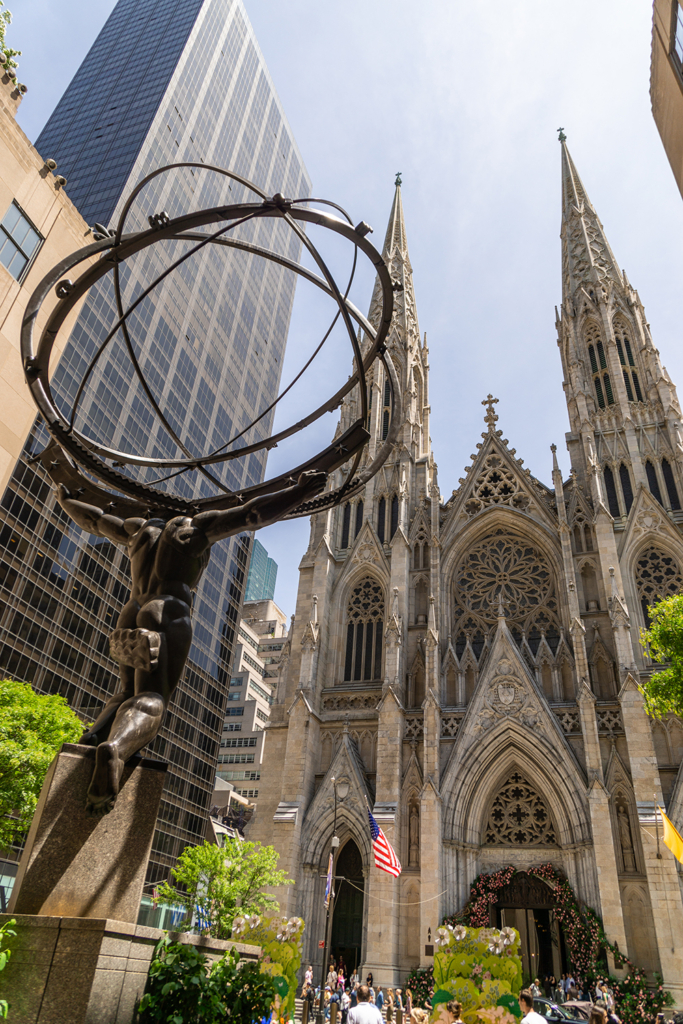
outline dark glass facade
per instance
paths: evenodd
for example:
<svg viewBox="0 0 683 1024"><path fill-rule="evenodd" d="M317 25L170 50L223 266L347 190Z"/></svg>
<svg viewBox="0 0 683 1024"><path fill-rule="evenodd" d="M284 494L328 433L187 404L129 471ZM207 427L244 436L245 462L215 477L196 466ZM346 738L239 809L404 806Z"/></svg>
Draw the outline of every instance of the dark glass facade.
<svg viewBox="0 0 683 1024"><path fill-rule="evenodd" d="M240 0L121 0L36 143L42 155L56 159L72 199L90 222L112 223L132 189L152 168L185 159L231 168L269 191L295 197L309 195L310 183ZM295 286L294 276L273 264L225 248L205 247L139 305L129 323L136 354L157 401L183 444L197 455L230 440L273 400L278 388ZM127 557L108 542L82 533L55 504L42 468L30 459L46 442L45 431L36 425L4 496L0 545L0 672L29 681L40 691L63 694L83 718L91 721L118 684L117 668L108 655L108 636L129 590ZM188 664L161 731L148 753L169 760L170 768L150 862L149 883L166 876L184 844L202 841L230 683L230 666L252 539L246 535L217 544L194 601L194 637ZM122 341L118 336L106 350L84 393L77 424L99 440L146 454L180 455L179 448L157 419L136 377ZM245 190L199 168L156 179L130 213L128 228L146 227L148 214L164 210L170 215L247 198ZM70 404L87 363L115 319L113 287L107 278L90 293L66 347L52 386L58 401ZM164 243L127 263L121 276L126 300L138 294L189 243ZM298 259L298 243L277 220L243 225L240 235ZM216 470L223 482L235 490L262 480L265 468L264 454L254 454ZM216 495L217 486L196 473L172 481L184 497ZM272 412L234 444L242 447L270 432ZM147 470L149 481L162 477L160 470Z"/></svg>
<svg viewBox="0 0 683 1024"><path fill-rule="evenodd" d="M276 561L268 556L267 551L257 538L253 540L245 593L245 601L273 600L278 568Z"/></svg>

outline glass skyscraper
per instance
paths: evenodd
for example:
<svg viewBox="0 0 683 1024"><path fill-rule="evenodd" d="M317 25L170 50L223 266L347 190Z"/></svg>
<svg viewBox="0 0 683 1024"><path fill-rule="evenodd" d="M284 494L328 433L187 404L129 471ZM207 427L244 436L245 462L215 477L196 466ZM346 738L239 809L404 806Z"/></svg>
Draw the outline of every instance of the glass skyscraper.
<svg viewBox="0 0 683 1024"><path fill-rule="evenodd" d="M309 179L240 0L120 0L35 144L43 157L57 160L71 198L89 223L113 224L131 189L154 168L183 160L231 168L272 194L279 191L294 198L310 195ZM273 412L243 432L277 394L295 288L294 274L236 250L207 246L152 292L129 321L134 348L148 382L177 437L195 455L233 440L237 449L269 433ZM63 694L84 719L92 720L118 684L117 666L109 657L107 639L128 592L128 559L109 542L83 533L56 507L45 473L32 457L47 443L46 432L36 424L4 495L0 551L0 673L31 682L38 691ZM184 844L201 842L222 735L230 665L249 556L250 536L244 535L216 545L194 602L194 638L186 669L160 733L148 753L169 760L170 768L150 862L148 883L166 876ZM106 350L83 395L77 425L101 441L149 455L179 456L179 447L154 417L119 336ZM147 216L163 210L170 215L257 197L201 167L175 171L154 180L132 209L126 230L147 227ZM85 367L116 317L112 282L105 278L88 296L53 380L53 393L66 407L73 398ZM126 300L137 295L189 243L168 242L140 254L124 266L122 280ZM240 227L241 237L299 259L299 243L280 220L262 219ZM261 452L226 464L216 472L224 484L235 490L263 480L266 457ZM219 494L217 486L197 472L172 481L174 488L186 498ZM148 482L164 475L147 469Z"/></svg>
<svg viewBox="0 0 683 1024"><path fill-rule="evenodd" d="M245 593L245 601L273 600L278 568L277 563L269 556L267 551L257 538L253 540Z"/></svg>

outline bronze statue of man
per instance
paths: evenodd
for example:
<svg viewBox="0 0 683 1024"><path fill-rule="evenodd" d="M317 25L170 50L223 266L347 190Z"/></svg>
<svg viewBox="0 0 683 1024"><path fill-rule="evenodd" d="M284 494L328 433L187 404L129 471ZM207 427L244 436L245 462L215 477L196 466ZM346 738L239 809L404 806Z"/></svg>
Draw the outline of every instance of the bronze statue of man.
<svg viewBox="0 0 683 1024"><path fill-rule="evenodd" d="M57 487L57 501L80 528L125 547L130 561L132 582L130 598L121 613L110 643L112 657L119 662L121 685L79 742L97 747L95 768L87 796L87 809L98 816L111 810L115 803L125 762L157 736L167 707L185 666L192 638L191 615L192 591L196 588L209 561L211 545L224 538L270 525L323 490L328 476L325 472L304 472L295 485L275 493L259 497L224 511L205 511L191 517L121 519L84 502L73 499L63 483Z"/></svg>

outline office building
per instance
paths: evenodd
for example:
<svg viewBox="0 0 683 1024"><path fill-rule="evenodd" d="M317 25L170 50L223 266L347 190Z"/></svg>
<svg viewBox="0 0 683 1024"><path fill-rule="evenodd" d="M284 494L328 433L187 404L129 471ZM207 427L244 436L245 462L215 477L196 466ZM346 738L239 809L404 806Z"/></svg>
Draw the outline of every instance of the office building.
<svg viewBox="0 0 683 1024"><path fill-rule="evenodd" d="M284 661L288 658L290 646L288 642L289 635L286 626L286 616L273 600L245 601L243 607L243 620L259 637L258 654L264 665L265 678L275 687Z"/></svg>
<svg viewBox="0 0 683 1024"><path fill-rule="evenodd" d="M489 394L483 424L473 424L474 453L459 482L440 489L428 425L430 356L419 331L400 186L396 190L383 251L393 280L399 283L388 349L406 397L397 445L381 471L346 506L312 516L310 541L302 560L291 648L271 711L257 807L245 836L275 845L283 868L302 883L276 892L284 914L305 916L305 962L321 965L325 878L333 834L339 838L336 872L345 879L334 908L330 953L387 986L403 983L410 968L432 966L437 928L466 906L474 880L492 897L487 920L520 929L525 976L541 978L570 970L547 866L570 883L580 904L599 914L607 939L651 977L659 971L679 1007L683 1001L683 907L676 859L655 842L655 803L683 830L683 722L674 716L654 723L645 713L639 686L656 667L637 641L652 604L683 589L683 524L678 397L662 362L638 293L622 271L561 135L561 233L562 303L555 322L569 420L566 441L572 469L566 481L549 451L547 483L533 477L508 443ZM399 878L375 869L366 808L370 806L404 867ZM373 405L370 447L381 442L386 401ZM371 385L379 397L386 393L383 369ZM347 425L350 409L342 407L341 428Z"/></svg>
<svg viewBox="0 0 683 1024"><path fill-rule="evenodd" d="M273 702L273 686L266 678L265 664L259 654L259 636L243 619L239 624L218 760L217 778L232 783L237 794L253 802L259 797L258 785L261 775L266 740L264 728L270 717L270 709Z"/></svg>
<svg viewBox="0 0 683 1024"><path fill-rule="evenodd" d="M268 552L256 537L253 542L245 592L245 601L251 602L273 600L278 568L276 561L268 556Z"/></svg>
<svg viewBox="0 0 683 1024"><path fill-rule="evenodd" d="M15 464L20 455L35 417L35 405L26 384L19 349L21 323L27 302L43 276L60 260L90 241L90 228L73 204L56 168L49 166L16 123L15 114L22 97L15 82L5 74L0 77L0 268L0 391L2 398L0 409L0 495L4 492ZM55 357L59 358L67 332L55 344ZM58 301L54 295L47 303L51 306ZM69 320L72 327L76 316L75 311ZM41 327L47 316L45 311L40 320Z"/></svg>
<svg viewBox="0 0 683 1024"><path fill-rule="evenodd" d="M683 7L678 0L655 0L653 7L653 22L650 91L653 116L678 186L683 196Z"/></svg>
<svg viewBox="0 0 683 1024"><path fill-rule="evenodd" d="M191 161L231 168L271 193L309 195L309 181L241 0L120 0L37 140L37 151L56 160L68 183L70 197L89 223L113 224L133 186L152 170L170 162ZM138 307L129 325L142 369L177 436L195 454L222 444L246 430L238 445L262 438L270 429L273 413L246 429L277 394L295 286L294 274L241 252L205 247ZM108 656L108 638L129 587L127 559L108 542L81 533L55 505L42 470L30 459L47 441L39 424L31 433L3 499L6 521L2 557L7 569L0 634L0 670L31 682L38 691L63 694L85 720L92 720L117 686L116 666ZM246 535L217 544L194 601L194 637L187 667L160 733L148 753L169 760L170 768L150 861L149 884L167 875L183 846L203 839L230 681L230 667L249 557L250 537ZM103 355L84 392L79 423L103 441L148 454L175 456L179 447L154 417L118 336ZM244 199L247 190L197 167L157 178L130 213L127 229L146 228L148 215L163 210L169 215ZM90 358L116 316L112 283L106 278L87 297L54 376L53 390L59 402L70 402ZM150 282L185 243L170 243L136 256L123 271L124 297ZM282 223L268 220L241 227L242 236L298 259L299 244ZM257 453L216 470L223 484L237 490L263 479L266 457ZM196 472L172 483L183 497L209 496L219 491ZM164 474L150 471L148 481Z"/></svg>

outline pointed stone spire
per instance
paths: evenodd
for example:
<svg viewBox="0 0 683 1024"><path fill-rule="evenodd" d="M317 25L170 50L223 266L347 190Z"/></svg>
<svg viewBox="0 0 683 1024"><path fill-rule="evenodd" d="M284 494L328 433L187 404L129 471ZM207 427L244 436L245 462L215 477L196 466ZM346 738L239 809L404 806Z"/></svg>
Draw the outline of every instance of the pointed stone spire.
<svg viewBox="0 0 683 1024"><path fill-rule="evenodd" d="M563 264L563 302L566 308L571 309L576 293L583 287L588 295L611 280L623 287L624 280L608 242L600 219L584 188L565 141L561 141L562 151L562 224Z"/></svg>
<svg viewBox="0 0 683 1024"><path fill-rule="evenodd" d="M412 268L410 263L401 193L401 176L397 175L394 196L385 238L382 255L389 269L394 286L394 314L393 325L398 326L403 341L421 349L412 276ZM381 286L378 278L374 287L368 319L375 326L381 313ZM388 342L391 346L393 331L390 331Z"/></svg>
<svg viewBox="0 0 683 1024"><path fill-rule="evenodd" d="M406 259L408 255L407 241L401 194L401 175L397 173L395 185L395 193L386 233L382 255L388 263L393 250L398 249Z"/></svg>

